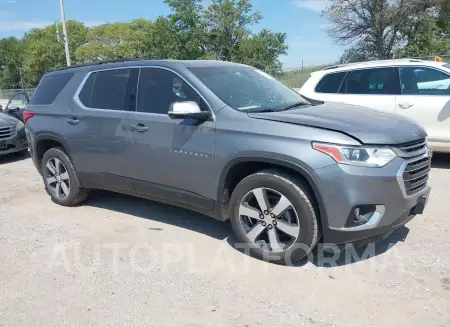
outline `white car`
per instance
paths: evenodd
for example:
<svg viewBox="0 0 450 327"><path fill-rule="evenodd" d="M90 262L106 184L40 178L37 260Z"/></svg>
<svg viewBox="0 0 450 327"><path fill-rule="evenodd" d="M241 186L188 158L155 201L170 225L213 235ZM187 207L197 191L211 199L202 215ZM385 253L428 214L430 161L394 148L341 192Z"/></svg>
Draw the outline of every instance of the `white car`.
<svg viewBox="0 0 450 327"><path fill-rule="evenodd" d="M450 152L450 64L439 62L410 59L400 59L396 60L383 60L333 66L313 73L300 90L300 94L310 99L329 102L338 102L367 107L408 117L423 126L427 132L429 142L434 151L441 152Z"/></svg>

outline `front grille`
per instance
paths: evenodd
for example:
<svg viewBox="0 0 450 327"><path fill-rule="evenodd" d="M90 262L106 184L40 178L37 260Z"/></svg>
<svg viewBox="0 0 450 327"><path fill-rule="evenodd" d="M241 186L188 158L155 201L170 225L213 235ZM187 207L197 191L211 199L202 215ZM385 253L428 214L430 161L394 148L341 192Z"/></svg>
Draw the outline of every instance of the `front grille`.
<svg viewBox="0 0 450 327"><path fill-rule="evenodd" d="M15 135L16 133L16 129L15 125L10 125L12 126L0 127L0 140L3 139L9 138Z"/></svg>
<svg viewBox="0 0 450 327"><path fill-rule="evenodd" d="M414 157L425 153L427 149L427 143L425 139L420 140L403 144L399 146L397 146L397 150L400 151L399 155L403 157Z"/></svg>
<svg viewBox="0 0 450 327"><path fill-rule="evenodd" d="M408 163L405 168L402 175L402 181L406 195L410 196L420 192L426 188L430 170L431 170L431 158L429 154L429 150L428 145L425 139L412 142L398 146L395 149L398 155L406 159Z"/></svg>

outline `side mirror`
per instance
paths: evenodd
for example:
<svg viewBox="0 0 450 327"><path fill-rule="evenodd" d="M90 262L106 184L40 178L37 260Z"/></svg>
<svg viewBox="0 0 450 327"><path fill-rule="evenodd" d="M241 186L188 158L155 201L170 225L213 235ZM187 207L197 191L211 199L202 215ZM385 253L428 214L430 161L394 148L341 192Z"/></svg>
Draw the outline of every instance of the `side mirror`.
<svg viewBox="0 0 450 327"><path fill-rule="evenodd" d="M207 120L211 117L211 113L208 111L202 111L196 102L192 101L185 101L181 102L176 102L172 104L168 113L169 117L173 119L188 119Z"/></svg>

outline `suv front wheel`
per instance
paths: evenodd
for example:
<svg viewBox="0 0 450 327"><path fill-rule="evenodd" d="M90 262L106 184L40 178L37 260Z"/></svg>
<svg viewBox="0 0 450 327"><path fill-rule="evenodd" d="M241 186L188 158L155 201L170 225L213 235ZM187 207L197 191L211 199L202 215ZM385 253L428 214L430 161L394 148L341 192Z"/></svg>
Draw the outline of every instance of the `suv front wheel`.
<svg viewBox="0 0 450 327"><path fill-rule="evenodd" d="M82 188L79 182L74 168L69 158L63 150L59 148L51 148L43 156L41 168L41 173L45 186L47 192L55 203L65 206L73 206L85 200L88 196L89 190Z"/></svg>
<svg viewBox="0 0 450 327"><path fill-rule="evenodd" d="M317 244L319 237L318 224L315 211L312 204L312 199L305 184L301 181L280 171L272 170L265 170L244 178L235 188L230 201L232 226L238 240L243 248L249 248L251 254L263 260L285 264L293 264L308 254Z"/></svg>

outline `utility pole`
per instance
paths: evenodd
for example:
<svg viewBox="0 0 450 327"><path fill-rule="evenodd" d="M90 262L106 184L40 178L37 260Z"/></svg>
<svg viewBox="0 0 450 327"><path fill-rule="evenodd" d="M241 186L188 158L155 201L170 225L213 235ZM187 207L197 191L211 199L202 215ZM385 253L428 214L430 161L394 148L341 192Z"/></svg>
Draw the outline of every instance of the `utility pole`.
<svg viewBox="0 0 450 327"><path fill-rule="evenodd" d="M24 90L24 85L23 76L21 68L17 66L18 71L19 69L20 79L22 90Z"/></svg>
<svg viewBox="0 0 450 327"><path fill-rule="evenodd" d="M67 65L67 66L71 66L70 52L69 49L68 38L66 24L65 19L64 0L60 0L61 18L62 27L63 31L64 42Z"/></svg>

